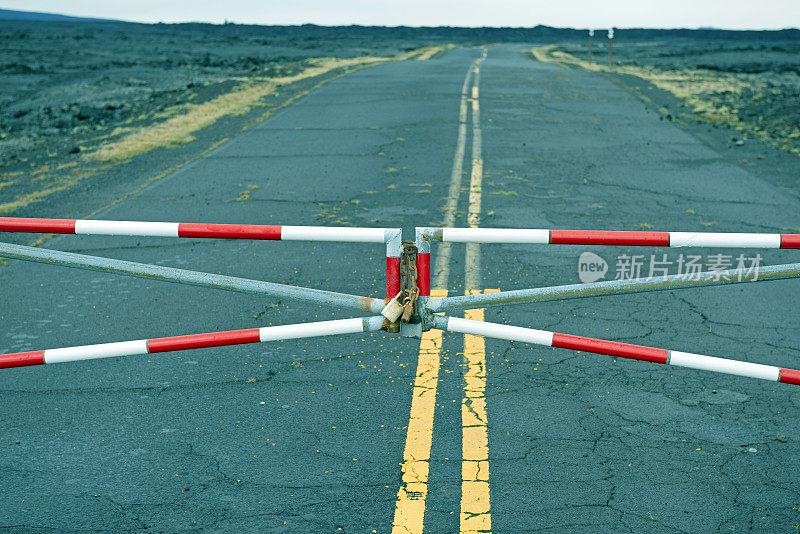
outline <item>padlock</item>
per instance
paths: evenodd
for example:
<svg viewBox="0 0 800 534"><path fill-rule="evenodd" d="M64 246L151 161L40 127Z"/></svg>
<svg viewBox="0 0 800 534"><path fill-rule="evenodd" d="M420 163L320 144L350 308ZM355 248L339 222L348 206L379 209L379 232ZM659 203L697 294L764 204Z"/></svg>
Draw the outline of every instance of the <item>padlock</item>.
<svg viewBox="0 0 800 534"><path fill-rule="evenodd" d="M403 312L404 308L398 300L402 293L402 291L389 301L381 312L381 315L385 317L390 323L396 322Z"/></svg>
<svg viewBox="0 0 800 534"><path fill-rule="evenodd" d="M413 309L414 305L411 298L406 298L404 303L402 312L401 321L405 323L408 323L413 313Z"/></svg>

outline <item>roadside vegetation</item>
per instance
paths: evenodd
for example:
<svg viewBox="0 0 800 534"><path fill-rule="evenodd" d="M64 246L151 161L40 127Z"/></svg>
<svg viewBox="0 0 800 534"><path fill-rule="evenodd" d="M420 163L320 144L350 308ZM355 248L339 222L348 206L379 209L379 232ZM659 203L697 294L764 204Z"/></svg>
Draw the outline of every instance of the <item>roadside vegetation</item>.
<svg viewBox="0 0 800 534"><path fill-rule="evenodd" d="M274 110L279 93L284 103L305 93L301 83L313 84L365 67L389 61L430 59L451 45L412 38L376 39L370 36L325 34L313 28L296 29L226 25L144 25L121 23L37 23L0 21L0 39L9 44L0 53L0 216L13 214L90 178L103 176L109 169L156 150L176 148L196 140L198 132L226 118L245 116L244 123Z"/></svg>
<svg viewBox="0 0 800 534"><path fill-rule="evenodd" d="M677 41L679 42L615 43L612 65L608 65L605 44L594 46L594 61L588 62L588 46L575 44L550 45L533 48L530 53L538 60L591 71L638 77L675 96L686 104L682 111L662 109L662 113L676 119L703 122L716 126L725 125L740 131L737 142L756 137L800 156L800 107L796 104L800 98L800 44L795 42L767 42L755 43L729 42Z"/></svg>
<svg viewBox="0 0 800 534"><path fill-rule="evenodd" d="M161 120L145 127L131 128L118 128L114 134L125 133L118 140L106 142L85 155L84 160L113 164L125 162L136 156L158 148L167 148L194 140L193 133L212 124L223 117L231 115L242 115L248 112L265 97L276 92L280 88L305 79L321 76L337 69L351 70L388 61L407 60L425 60L446 49L446 45L424 47L392 57L378 57L368 56L352 58L312 58L306 61L306 66L294 75L275 77L254 76L246 79L230 91L201 104L189 103L168 108L160 116Z"/></svg>

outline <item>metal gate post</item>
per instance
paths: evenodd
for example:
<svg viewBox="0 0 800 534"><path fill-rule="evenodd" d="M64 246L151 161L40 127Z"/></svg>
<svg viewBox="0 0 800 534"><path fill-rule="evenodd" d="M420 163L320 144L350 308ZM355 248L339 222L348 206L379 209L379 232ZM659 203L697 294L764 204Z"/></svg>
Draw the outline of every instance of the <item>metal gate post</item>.
<svg viewBox="0 0 800 534"><path fill-rule="evenodd" d="M400 256L402 248L402 229L387 229L385 232L386 256L386 286L385 303L388 304L390 300L397 296L400 291ZM388 332L397 334L400 330L399 322L389 323L387 319L383 328Z"/></svg>
<svg viewBox="0 0 800 534"><path fill-rule="evenodd" d="M430 330L433 326L432 318L432 314L428 307L430 296L431 246L425 227L417 227L415 230L415 242L418 249L417 263L418 275L417 283L419 290L419 296L417 306L417 312L420 316L421 320L421 332Z"/></svg>

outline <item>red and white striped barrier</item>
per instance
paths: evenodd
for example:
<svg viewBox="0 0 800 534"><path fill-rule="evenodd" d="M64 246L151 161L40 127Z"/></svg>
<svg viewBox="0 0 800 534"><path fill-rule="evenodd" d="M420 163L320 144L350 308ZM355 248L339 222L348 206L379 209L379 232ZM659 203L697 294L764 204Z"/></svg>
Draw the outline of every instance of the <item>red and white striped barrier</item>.
<svg viewBox="0 0 800 534"><path fill-rule="evenodd" d="M142 236L163 237L239 239L313 241L368 242L384 243L393 235L394 229L337 227L261 225L152 222L129 221L19 218L0 217L0 232L56 233L61 234Z"/></svg>
<svg viewBox="0 0 800 534"><path fill-rule="evenodd" d="M512 341L519 341L540 345L581 351L690 368L800 385L800 371L784 368L729 359L655 348L533 329L437 315L434 319L434 324L437 328L454 332L479 335Z"/></svg>
<svg viewBox="0 0 800 534"><path fill-rule="evenodd" d="M187 223L130 221L24 218L0 217L0 232L52 233L61 234L135 236L193 238L241 239L299 241L336 242L359 242L382 243L386 244L386 298L391 299L400 291L399 282L399 258L402 238L400 229L304 226Z"/></svg>
<svg viewBox="0 0 800 534"><path fill-rule="evenodd" d="M386 260L386 299L391 299L397 295L400 291L400 256L391 256L387 255Z"/></svg>
<svg viewBox="0 0 800 534"><path fill-rule="evenodd" d="M25 366L48 364L82 360L164 352L292 339L378 331L383 323L383 316L326 321L199 334L80 346L14 353L0 355L0 369Z"/></svg>
<svg viewBox="0 0 800 534"><path fill-rule="evenodd" d="M430 252L419 252L417 256L417 271L418 269L417 283L419 290L419 296L424 297L430 297Z"/></svg>
<svg viewBox="0 0 800 534"><path fill-rule="evenodd" d="M717 233L689 232L600 231L588 230L509 229L473 228L436 228L427 234L429 238L446 242L516 243L539 244L604 245L633 246L692 247L711 247L793 249L800 248L800 234Z"/></svg>

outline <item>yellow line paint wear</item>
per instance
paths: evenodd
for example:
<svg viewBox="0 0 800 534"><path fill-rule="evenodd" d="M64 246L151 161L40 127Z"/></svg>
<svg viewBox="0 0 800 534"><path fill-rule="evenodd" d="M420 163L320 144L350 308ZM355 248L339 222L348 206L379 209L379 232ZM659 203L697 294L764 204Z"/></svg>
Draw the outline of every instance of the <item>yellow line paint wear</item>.
<svg viewBox="0 0 800 534"><path fill-rule="evenodd" d="M460 533L465 534L491 533L491 523L487 418L485 393L486 383L486 367L485 340L482 336L465 335L464 344L464 397L462 402L462 494L460 516ZM480 126L480 104L478 99L480 76L479 64L486 55L485 50L483 57L478 61L474 72L472 92L472 164L467 219L469 227L475 228L480 225L483 168L482 153L482 134ZM465 286L467 294L482 293L477 289L481 284L480 244L468 242L465 253ZM465 318L484 321L484 309L465 311Z"/></svg>
<svg viewBox="0 0 800 534"><path fill-rule="evenodd" d="M433 426L443 334L441 330L432 330L424 333L421 342L415 382L412 397L411 411L402 466L402 482L397 497L392 534L423 534L430 467L430 452L433 434ZM448 200L445 209L443 226L452 227L455 221L463 173L463 161L465 157L469 95L472 94L472 163L470 193L470 213L480 214L480 185L482 177L481 143L477 100L478 90L479 65L486 55L486 50L483 55L472 64L465 78L462 88L459 115L459 131L451 176ZM450 243L441 243L438 248L437 263L431 291L431 298L446 297L449 278ZM468 482L485 482L485 491L481 493L470 488L469 495L488 495L488 461L479 460L466 467L462 464L462 470L471 469L475 472ZM467 250L467 265L477 265L477 252ZM472 192L475 188L478 195L476 203ZM483 412L485 415L485 399L483 399ZM478 264L474 272L477 276L479 268ZM485 452L488 459L488 444ZM467 532L482 532L475 530Z"/></svg>
<svg viewBox="0 0 800 534"><path fill-rule="evenodd" d="M480 336L466 334L464 341L464 355L466 371L464 375L464 396L461 409L462 418L462 495L460 517L460 532L464 534L491 533L490 489L489 480L489 456L486 401L485 394L487 374L485 339ZM484 321L484 309L465 310L465 318L480 321ZM468 290L466 294L480 294L481 290ZM484 293L497 292L499 289L486 289Z"/></svg>
<svg viewBox="0 0 800 534"><path fill-rule="evenodd" d="M402 468L402 481L397 497L392 534L422 534L427 493L430 457L442 343L443 331L434 329L423 333L421 341L413 393ZM431 298L447 297L447 290L431 290Z"/></svg>
<svg viewBox="0 0 800 534"><path fill-rule="evenodd" d="M474 71L472 93L472 162L467 219L469 228L477 228L480 223L482 180L483 175L482 168L482 134L480 126L480 112L479 101L477 97L480 78L480 63L485 55L478 59ZM475 289L480 287L480 271L481 267L480 258L480 245L476 243L467 243L465 253L465 289Z"/></svg>
<svg viewBox="0 0 800 534"><path fill-rule="evenodd" d="M449 190L442 223L442 227L452 227L455 221L463 174L463 166L466 150L468 104L468 98L471 76L479 60L476 60L469 68L462 86L459 113L459 130L452 168ZM449 282L449 265L451 254L451 243L443 242L438 245L432 287L446 289Z"/></svg>

